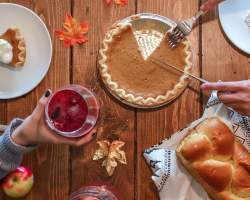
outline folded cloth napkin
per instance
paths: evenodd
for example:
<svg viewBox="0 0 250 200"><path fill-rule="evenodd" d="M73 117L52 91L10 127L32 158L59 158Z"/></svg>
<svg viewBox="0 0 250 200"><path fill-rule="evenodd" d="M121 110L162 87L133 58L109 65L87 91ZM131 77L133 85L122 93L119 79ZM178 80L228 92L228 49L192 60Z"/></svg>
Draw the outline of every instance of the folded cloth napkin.
<svg viewBox="0 0 250 200"><path fill-rule="evenodd" d="M250 149L250 117L242 116L233 110L225 106L221 103L217 97L217 93L213 92L208 102L202 117L199 119L193 122L183 129L178 132L174 133L170 138L164 140L159 144L155 145L150 148L145 150L143 154L147 162L150 166L153 172L152 180L153 180L158 189L160 198L162 200L210 200L210 199L204 190L188 173L181 165L177 160L175 150L179 143L185 136L188 132L189 129L194 127L206 118L214 116L218 116L224 119L225 123L230 127L232 131L235 135L249 151Z"/></svg>

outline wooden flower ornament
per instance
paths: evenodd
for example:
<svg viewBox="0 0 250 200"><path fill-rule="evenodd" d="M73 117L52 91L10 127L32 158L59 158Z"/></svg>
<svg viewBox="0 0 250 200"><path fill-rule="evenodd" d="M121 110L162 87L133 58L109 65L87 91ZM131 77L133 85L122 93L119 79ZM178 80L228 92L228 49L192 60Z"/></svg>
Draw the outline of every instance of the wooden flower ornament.
<svg viewBox="0 0 250 200"><path fill-rule="evenodd" d="M105 167L107 172L109 176L112 176L116 167L118 166L117 162L119 162L122 164L127 164L125 152L120 149L122 147L126 144L125 143L121 141L116 140L111 143L109 141L105 140L101 141L98 141L97 144L99 145L99 149L97 150L96 151L93 157L93 160L99 160L105 158L102 163L102 166Z"/></svg>

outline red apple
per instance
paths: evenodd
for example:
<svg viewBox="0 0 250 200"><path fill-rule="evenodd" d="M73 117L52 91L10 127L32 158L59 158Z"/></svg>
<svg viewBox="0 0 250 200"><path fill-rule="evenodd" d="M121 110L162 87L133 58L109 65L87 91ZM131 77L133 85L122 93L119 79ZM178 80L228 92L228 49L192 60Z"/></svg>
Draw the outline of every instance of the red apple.
<svg viewBox="0 0 250 200"><path fill-rule="evenodd" d="M33 175L32 171L29 168L21 166L14 171L8 174L4 179L2 185L3 190L7 196L14 198L18 198L23 197L28 194L28 193L31 189L33 185L34 180L33 179Z"/></svg>

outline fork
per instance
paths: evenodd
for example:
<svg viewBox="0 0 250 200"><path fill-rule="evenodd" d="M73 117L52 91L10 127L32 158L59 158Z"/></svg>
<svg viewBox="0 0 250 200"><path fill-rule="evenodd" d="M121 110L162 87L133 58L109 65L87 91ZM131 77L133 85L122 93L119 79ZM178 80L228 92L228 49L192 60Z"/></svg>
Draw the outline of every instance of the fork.
<svg viewBox="0 0 250 200"><path fill-rule="evenodd" d="M192 17L188 19L178 22L177 24L172 30L169 34L168 43L171 48L173 48L177 46L184 38L190 34L193 28L196 24L198 20L205 12L200 10Z"/></svg>

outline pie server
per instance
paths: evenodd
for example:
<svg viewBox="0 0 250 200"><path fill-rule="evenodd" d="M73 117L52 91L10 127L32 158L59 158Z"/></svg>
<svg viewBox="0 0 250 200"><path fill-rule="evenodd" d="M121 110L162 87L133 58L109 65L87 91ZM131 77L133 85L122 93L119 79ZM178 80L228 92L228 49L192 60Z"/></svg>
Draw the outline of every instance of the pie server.
<svg viewBox="0 0 250 200"><path fill-rule="evenodd" d="M185 74L185 75L189 75L188 76L201 82L201 83L205 83L209 82L207 81L206 80L196 76L184 71L173 65L166 62L164 62L158 59L151 57L150 60L156 64L161 66L165 68L168 67L169 67L176 70L177 71L178 71Z"/></svg>

